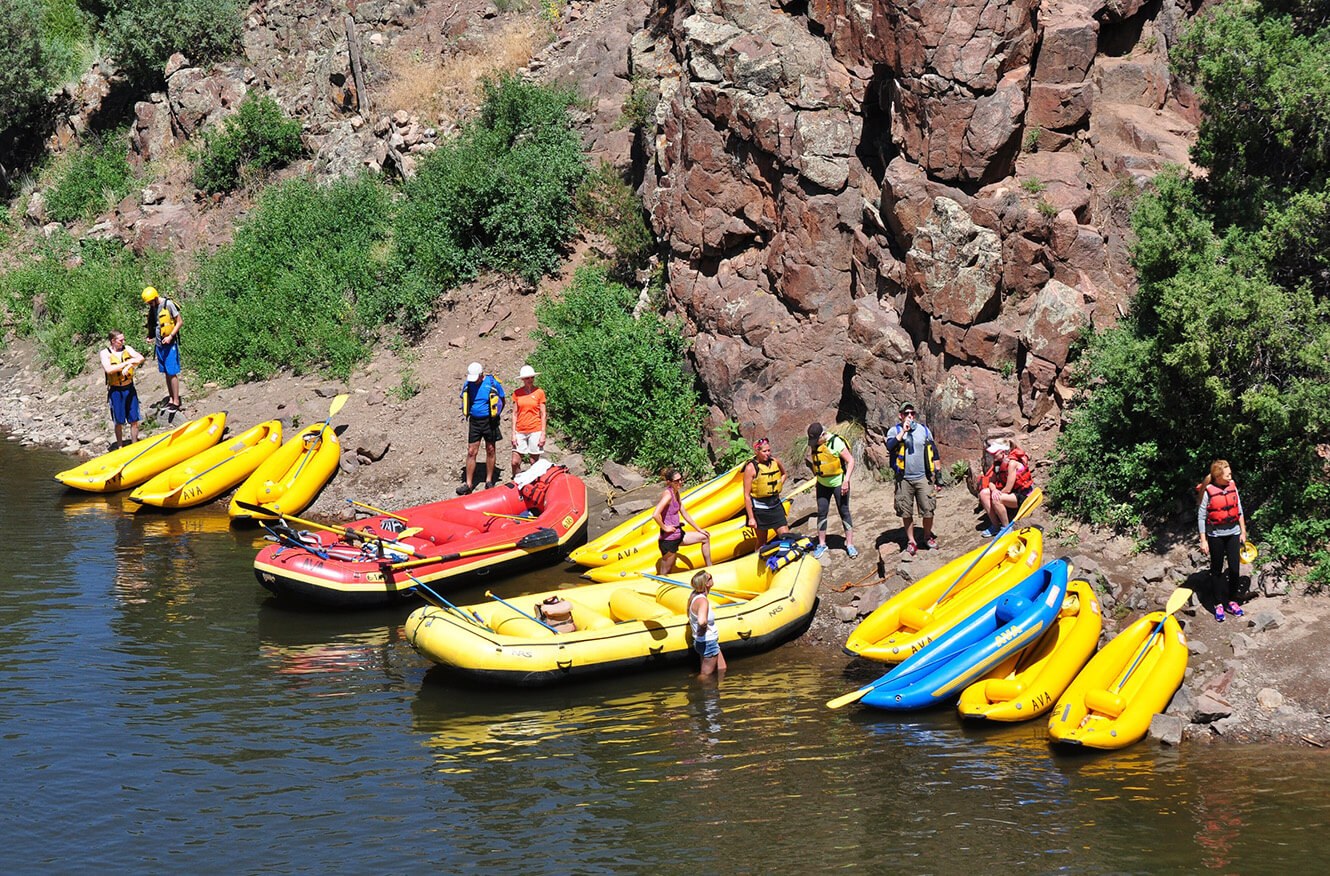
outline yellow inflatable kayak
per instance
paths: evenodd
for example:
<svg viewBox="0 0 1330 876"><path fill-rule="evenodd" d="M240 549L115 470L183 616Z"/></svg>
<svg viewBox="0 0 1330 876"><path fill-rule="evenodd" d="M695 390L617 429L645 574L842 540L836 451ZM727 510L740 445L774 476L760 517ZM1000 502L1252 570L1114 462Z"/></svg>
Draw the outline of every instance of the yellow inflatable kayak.
<svg viewBox="0 0 1330 876"><path fill-rule="evenodd" d="M226 412L219 412L185 423L168 432L141 440L90 460L82 465L56 474L54 478L65 485L90 492L112 492L136 486L209 448L220 440L225 426Z"/></svg>
<svg viewBox="0 0 1330 876"><path fill-rule="evenodd" d="M961 693L958 710L962 717L1010 722L1029 720L1048 711L1095 651L1102 628L1100 605L1090 584L1082 579L1070 582L1064 604L1053 624L1037 642L1005 660L984 676L968 686Z"/></svg>
<svg viewBox="0 0 1330 876"><path fill-rule="evenodd" d="M405 625L406 639L421 655L470 678L490 683L535 686L576 678L623 673L695 660L687 611L692 572L667 576L674 584L645 578L604 584L588 584L567 589L454 608L431 605L411 613ZM753 555L710 567L716 585L711 594L722 650L727 656L766 650L800 634L812 619L822 566L810 556L802 554L774 572ZM574 631L557 633L536 620L549 596L570 611Z"/></svg>
<svg viewBox="0 0 1330 876"><path fill-rule="evenodd" d="M889 600L865 618L851 633L844 649L854 655L881 662L899 663L986 603L1025 578L1040 567L1043 547L1042 531L1033 527L1027 527L999 537L995 542L965 554L926 576Z"/></svg>
<svg viewBox="0 0 1330 876"><path fill-rule="evenodd" d="M1147 733L1152 717L1166 708L1183 679L1188 659L1186 639L1176 619L1170 614L1157 611L1146 615L1122 632L1097 653L1081 671L1058 701L1049 722L1049 736L1056 743L1105 749L1122 748L1139 740Z"/></svg>
<svg viewBox="0 0 1330 876"><path fill-rule="evenodd" d="M152 478L132 492L129 499L138 503L167 508L191 507L213 500L240 483L280 446L282 433L280 421L270 420L212 447Z"/></svg>
<svg viewBox="0 0 1330 876"><path fill-rule="evenodd" d="M585 566L601 566L627 558L654 544L659 536L659 528L653 518L654 506L639 513L622 524L573 551L569 556L569 561ZM707 527L733 517L744 511L742 466L738 466L682 494L682 505L699 525Z"/></svg>
<svg viewBox="0 0 1330 876"><path fill-rule="evenodd" d="M264 515L241 508L239 502L269 507L275 512L298 514L307 507L337 470L341 452L340 444L334 430L325 424L318 424L306 428L284 443L255 469L236 491L228 508L231 519L276 519L276 514Z"/></svg>

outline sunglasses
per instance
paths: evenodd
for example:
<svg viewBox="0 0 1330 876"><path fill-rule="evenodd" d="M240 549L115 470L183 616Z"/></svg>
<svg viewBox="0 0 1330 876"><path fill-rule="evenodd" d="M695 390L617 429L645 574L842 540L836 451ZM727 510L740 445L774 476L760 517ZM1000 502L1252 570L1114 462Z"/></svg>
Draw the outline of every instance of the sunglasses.
<svg viewBox="0 0 1330 876"><path fill-rule="evenodd" d="M754 442L754 448L765 446L769 446L770 442L768 438L764 437Z"/></svg>
<svg viewBox="0 0 1330 876"><path fill-rule="evenodd" d="M683 482L683 477L675 477L670 480L670 483L678 484Z"/></svg>

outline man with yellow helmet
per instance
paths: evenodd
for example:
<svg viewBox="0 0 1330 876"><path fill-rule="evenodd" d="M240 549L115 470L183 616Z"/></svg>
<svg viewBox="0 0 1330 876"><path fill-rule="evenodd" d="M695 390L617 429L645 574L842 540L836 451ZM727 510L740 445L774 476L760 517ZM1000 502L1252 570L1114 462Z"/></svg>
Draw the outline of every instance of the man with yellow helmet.
<svg viewBox="0 0 1330 876"><path fill-rule="evenodd" d="M159 372L165 375L168 397L166 409L169 419L180 409L179 374L181 369L179 350L179 333L183 323L183 318L177 305L170 298L162 298L154 287L144 287L141 295L143 302L148 305L146 324L147 339L155 345Z"/></svg>

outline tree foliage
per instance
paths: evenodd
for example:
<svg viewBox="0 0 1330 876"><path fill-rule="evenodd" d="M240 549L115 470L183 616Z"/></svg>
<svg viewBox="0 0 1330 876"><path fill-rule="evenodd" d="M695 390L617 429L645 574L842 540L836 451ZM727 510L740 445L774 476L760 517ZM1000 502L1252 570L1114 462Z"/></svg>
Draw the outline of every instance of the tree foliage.
<svg viewBox="0 0 1330 876"><path fill-rule="evenodd" d="M122 69L135 78L148 80L160 78L166 61L174 52L183 52L194 64L231 54L238 44L245 4L238 0L83 0L85 8L101 18L103 32L110 54Z"/></svg>
<svg viewBox="0 0 1330 876"><path fill-rule="evenodd" d="M301 140L302 123L287 116L271 97L250 92L234 113L217 126L207 129L203 136L203 144L195 158L194 183L201 190L214 193L230 191L239 185L243 177L264 173L285 165L300 156L305 151Z"/></svg>
<svg viewBox="0 0 1330 876"><path fill-rule="evenodd" d="M33 112L56 82L58 71L56 63L43 43L41 27L41 7L33 0L4 0L0 5L0 132L25 124Z"/></svg>

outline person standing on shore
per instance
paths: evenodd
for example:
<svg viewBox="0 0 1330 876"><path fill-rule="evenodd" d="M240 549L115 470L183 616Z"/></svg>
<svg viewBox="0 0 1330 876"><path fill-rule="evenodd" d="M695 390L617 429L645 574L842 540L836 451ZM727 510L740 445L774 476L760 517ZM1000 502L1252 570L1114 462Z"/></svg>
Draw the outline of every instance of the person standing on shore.
<svg viewBox="0 0 1330 876"><path fill-rule="evenodd" d="M473 491L475 470L481 441L485 440L487 457L486 461L487 469L486 487L493 488L496 484L496 443L501 440L500 417L506 398L502 384L492 375L484 373L483 365L479 362L472 362L469 366L461 395L463 415L468 424L468 446L465 482L456 489L457 495L467 495Z"/></svg>
<svg viewBox="0 0 1330 876"><path fill-rule="evenodd" d="M108 346L100 351L100 362L106 378L108 400L114 425L116 448L123 446L123 426L129 423L131 430L131 442L138 442L140 417L139 402L133 379L134 369L144 361L144 357L133 348L126 346L124 332L113 329L108 335Z"/></svg>
<svg viewBox="0 0 1330 876"><path fill-rule="evenodd" d="M514 391L514 407L511 468L510 477L515 477L521 469L524 457L533 458L544 454L547 426L547 411L546 396L543 390L536 387L534 379L539 374L527 363L518 372L523 385Z"/></svg>
<svg viewBox="0 0 1330 876"><path fill-rule="evenodd" d="M159 372L164 374L168 395L166 409L170 420L180 409L179 375L181 370L179 348L179 336L183 323L183 317L178 306L170 298L162 298L154 287L144 287L141 295L142 301L148 305L146 321L147 339L154 344Z"/></svg>
<svg viewBox="0 0 1330 876"><path fill-rule="evenodd" d="M932 530L936 505L935 487L941 489L942 468L931 432L926 425L916 422L915 405L906 401L899 408L899 423L888 432L887 447L896 481L895 510L901 520L908 553L915 554L917 549L913 526L913 514L916 504L922 518L924 541L930 550L937 548L938 544Z"/></svg>
<svg viewBox="0 0 1330 876"><path fill-rule="evenodd" d="M1240 548L1247 540L1245 518L1240 497L1227 460L1217 460L1211 464L1210 472L1197 488L1199 503L1197 519L1202 553L1209 557L1211 584L1215 602L1214 612L1216 621L1221 622L1225 619L1225 609L1234 616L1243 616L1243 611L1235 599L1238 587L1239 557ZM1227 561L1227 575L1223 571Z"/></svg>
<svg viewBox="0 0 1330 876"><path fill-rule="evenodd" d="M754 442L754 456L742 468L747 524L757 530L758 552L766 544L770 531L775 531L778 536L789 532L788 522L780 493L787 475L782 463L772 455L769 439L764 437Z"/></svg>
<svg viewBox="0 0 1330 876"><path fill-rule="evenodd" d="M847 556L857 558L858 552L853 543L853 527L849 504L850 479L854 468L854 459L844 439L815 422L809 426L807 432L810 450L805 462L816 475L815 491L818 515L818 545L812 556L819 560L825 553L830 503L834 499L844 532Z"/></svg>

